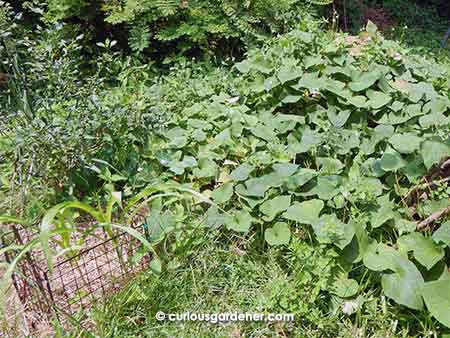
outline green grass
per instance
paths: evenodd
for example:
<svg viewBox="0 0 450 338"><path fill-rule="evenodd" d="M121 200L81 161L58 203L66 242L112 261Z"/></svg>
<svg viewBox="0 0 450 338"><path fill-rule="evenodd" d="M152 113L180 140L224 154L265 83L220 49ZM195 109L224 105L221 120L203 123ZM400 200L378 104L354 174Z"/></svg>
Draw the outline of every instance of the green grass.
<svg viewBox="0 0 450 338"><path fill-rule="evenodd" d="M237 247L220 245L215 243L204 248L194 257L190 257L174 270L166 272L160 276L145 274L131 284L127 290L113 298L105 308L95 312L99 335L103 337L133 337L138 336L151 337L239 337L243 335L251 337L276 337L278 332L291 330L287 325L274 325L262 323L237 323L215 324L196 322L157 322L154 315L159 311L167 313L182 313L187 312L196 313L249 312L254 313L277 308L273 301L271 292L276 284L289 281L280 264L267 254L254 254L250 256ZM107 315L114 312L112 318Z"/></svg>
<svg viewBox="0 0 450 338"><path fill-rule="evenodd" d="M433 337L428 326L418 328L411 324L411 312L403 313L378 294L364 293L356 300L364 305L354 314L348 317L341 312L343 300L322 291L320 287L326 280L329 261L319 247L315 247L307 241L296 238L287 250L261 250L248 242L241 239L232 241L223 239L215 240L208 236L208 244L203 244L195 254L188 254L183 260L170 262L168 269L158 276L148 271L132 281L125 290L109 299L104 306L94 309L92 316L96 326L95 330L72 333L73 337L105 337L204 338L229 338L246 337L250 338L289 337L299 338L330 337ZM293 313L296 321L275 323L257 322L233 322L221 323L156 321L155 314L159 311L166 313L222 313L227 312L250 313ZM417 318L422 324L427 322L426 318Z"/></svg>

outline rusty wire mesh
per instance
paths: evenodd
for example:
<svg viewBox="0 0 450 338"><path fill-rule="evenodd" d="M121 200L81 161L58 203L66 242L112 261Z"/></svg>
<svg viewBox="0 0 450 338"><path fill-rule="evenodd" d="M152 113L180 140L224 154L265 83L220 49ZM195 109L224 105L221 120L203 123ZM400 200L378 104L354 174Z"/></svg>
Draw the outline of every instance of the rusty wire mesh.
<svg viewBox="0 0 450 338"><path fill-rule="evenodd" d="M82 326L89 326L87 315L92 305L105 297L119 290L127 280L147 267L150 259L148 255L143 252L141 243L126 232L120 232L110 236L100 227L83 242L83 248L74 254L57 257L51 272L42 251L38 249L32 250L21 259L12 277L14 287L20 300L23 305L26 321L31 330L35 329L43 321L57 320L60 324L67 326L75 321ZM31 230L14 224L9 231L0 235L1 244L5 246L13 244L25 244L38 235ZM3 257L9 264L14 258L15 254L10 252ZM142 232L139 223L132 227Z"/></svg>

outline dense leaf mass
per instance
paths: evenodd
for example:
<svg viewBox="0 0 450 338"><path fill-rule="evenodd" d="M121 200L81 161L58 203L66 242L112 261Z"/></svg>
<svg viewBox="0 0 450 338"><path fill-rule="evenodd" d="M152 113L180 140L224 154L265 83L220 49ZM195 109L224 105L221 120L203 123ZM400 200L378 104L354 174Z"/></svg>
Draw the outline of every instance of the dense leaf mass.
<svg viewBox="0 0 450 338"><path fill-rule="evenodd" d="M435 303L429 290L422 292L430 270L440 264L437 280L450 280L445 264L443 243L416 231L416 219L423 217L416 211L422 203L431 203L429 199L417 201L413 208L404 201L408 193L427 173L450 157L450 109L448 72L436 65L408 56L399 45L383 39L375 30L362 32L359 36L331 35L294 30L263 49L250 51L247 59L236 65L237 86L233 92L213 92L187 107L169 122L168 130L155 136L151 158L159 166L213 199L223 210L223 222L230 229L241 232L251 231L258 222L266 228L265 237L270 245L285 244L290 238L287 223L293 231L310 227L319 243L336 246L340 253L354 257L344 269L348 272L362 260L367 269L382 273L381 283L386 295L398 303L414 309L422 309L424 300L433 314L444 323L442 308ZM434 197L448 201L448 191ZM234 215L231 221L227 213Z"/></svg>
<svg viewBox="0 0 450 338"><path fill-rule="evenodd" d="M69 25L58 24L51 28L49 22L82 15L90 9L88 1L49 1L43 6L31 1L26 4L49 25L34 32L18 25L9 6L0 14L2 71L9 78L3 83L0 104L7 114L0 116L0 198L0 210L19 211L41 234L35 242L52 261L54 247L73 253L71 234L81 230L73 225L81 221L80 212L90 214L111 236L117 228L139 239L154 256L150 269L158 275L168 269L168 261L194 242L199 247L202 230L216 234L223 241L247 241L261 250L272 250L281 256L288 256L290 264L282 267L296 283L295 294L314 283L304 304L289 296L286 307L308 317L308 306L326 298L328 309L344 303L343 314L350 315L361 309L364 297L384 295L403 312L437 320L432 327L450 326L450 276L448 264L450 251L450 70L432 58L424 59L383 36L371 21L358 35L320 30L317 22L293 24L300 1L120 1L102 1L101 16L110 25L128 24L127 39L132 51L127 55L118 41L107 38L90 47L92 36ZM238 62L233 52L225 52L229 58L188 60L190 49L201 49L204 56L213 51L219 38L243 45ZM148 210L143 234L127 226L142 209ZM147 60L162 46L169 46L156 65ZM0 223L19 223L20 219L1 216ZM322 316L325 306L319 306L315 318ZM248 48L257 41L261 42L258 48ZM174 51L182 53L175 57L168 56ZM313 0L308 4L328 2Z"/></svg>

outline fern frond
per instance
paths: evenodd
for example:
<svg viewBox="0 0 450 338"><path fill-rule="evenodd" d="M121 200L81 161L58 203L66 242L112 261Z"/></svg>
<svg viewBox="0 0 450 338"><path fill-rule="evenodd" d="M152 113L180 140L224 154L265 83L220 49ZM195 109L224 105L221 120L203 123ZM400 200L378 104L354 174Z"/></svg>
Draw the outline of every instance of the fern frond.
<svg viewBox="0 0 450 338"><path fill-rule="evenodd" d="M246 35L253 36L255 37L259 35L258 31L253 27L252 28L251 22L252 18L249 18L240 14L236 8L227 1L220 1L220 6L223 12L238 30Z"/></svg>
<svg viewBox="0 0 450 338"><path fill-rule="evenodd" d="M150 36L151 38L149 26L144 22L137 22L132 25L130 31L129 41L129 45L132 50L136 52L141 52L150 45Z"/></svg>
<svg viewBox="0 0 450 338"><path fill-rule="evenodd" d="M310 4L315 5L322 6L329 5L329 4L333 3L334 0L307 0Z"/></svg>
<svg viewBox="0 0 450 338"><path fill-rule="evenodd" d="M174 15L177 11L181 5L181 1L179 0L155 0L153 4L155 9L156 8L159 12L160 11L163 16L167 16Z"/></svg>

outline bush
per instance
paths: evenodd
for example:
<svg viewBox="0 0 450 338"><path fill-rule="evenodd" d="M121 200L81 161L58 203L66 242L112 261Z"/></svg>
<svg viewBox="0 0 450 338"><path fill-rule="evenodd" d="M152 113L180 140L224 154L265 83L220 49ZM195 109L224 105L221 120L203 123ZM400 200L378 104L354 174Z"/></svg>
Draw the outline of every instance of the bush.
<svg viewBox="0 0 450 338"><path fill-rule="evenodd" d="M222 90L233 86L230 76L222 69L207 63L194 65L186 59L178 58L171 67L167 75L157 74L150 63L144 64L115 50L115 41L106 40L93 48L89 44L90 37L80 33L79 26L60 24L40 29L35 33L29 31L25 25L16 25L11 12L8 12L10 31L3 36L1 54L3 61L0 72L8 75L8 81L4 82L5 94L1 96L2 109L5 113L2 117L2 131L9 140L2 147L3 160L13 164L20 157L20 165L15 167L16 173L55 189L57 194L82 196L95 192L102 182L111 180L120 186L127 186L134 189L147 183L157 175L145 165L145 157L151 147L152 130L162 128L167 117L180 113L185 105L206 95L219 94ZM8 173L9 178L16 177L13 173ZM205 79L209 79L211 83L206 86Z"/></svg>
<svg viewBox="0 0 450 338"><path fill-rule="evenodd" d="M13 141L9 150L5 149L5 153L11 163L20 158L20 164L17 168L23 176L37 179L62 192L78 191L84 193L95 189L97 172L92 171L93 160L98 159L114 167L117 172L135 173L138 167L139 158L137 148L146 143L148 131L161 124L161 116L150 110L146 100L154 94L144 86L137 90L132 79L140 72L145 71L147 78L151 73L146 66L136 65L130 60L111 50L113 42L104 42L101 56L97 58L86 42L88 38L75 27L59 24L53 27L40 29L35 33L28 31L23 25L14 27L2 40L2 72L8 75L6 96L2 96L2 109L5 113L2 131ZM86 55L91 55L92 61L86 61ZM121 90L114 90L115 86L120 86Z"/></svg>
<svg viewBox="0 0 450 338"><path fill-rule="evenodd" d="M129 0L121 2L107 0L97 7L91 7L87 1L74 0L56 1L49 0L47 4L47 18L52 21L70 17L77 17L80 21L85 17L97 18L97 23L105 16L102 25L125 25L128 29L127 33L129 46L133 51L138 52L146 51L164 55L174 52L199 51L223 54L242 52L247 46L267 37L282 33L299 24L312 23L304 19L313 11L309 5L303 1L295 0L259 0L253 1L219 0L208 1L202 0L166 0L139 2Z"/></svg>

